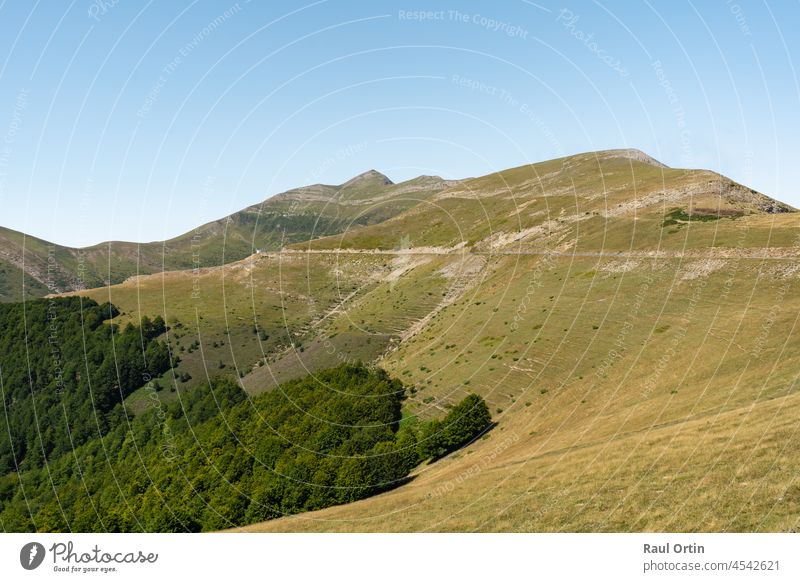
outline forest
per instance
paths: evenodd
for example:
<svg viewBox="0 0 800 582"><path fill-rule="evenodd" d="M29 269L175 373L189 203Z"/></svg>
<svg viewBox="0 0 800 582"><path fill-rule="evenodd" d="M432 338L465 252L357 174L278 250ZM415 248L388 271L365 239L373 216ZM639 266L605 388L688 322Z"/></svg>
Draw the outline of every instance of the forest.
<svg viewBox="0 0 800 582"><path fill-rule="evenodd" d="M156 338L166 330L163 320L143 318L139 327L129 325L124 328L104 323L118 315L117 309L109 304L100 305L88 299L69 297L0 305L0 394L3 404L5 430L0 431L0 473L38 467L107 432L110 427L122 423L125 418L120 404L127 395L147 382L149 378L161 375L171 367L167 346Z"/></svg>
<svg viewBox="0 0 800 582"><path fill-rule="evenodd" d="M489 410L480 396L469 395L443 418L425 422L410 422L402 416L405 386L382 370L361 365L344 365L295 380L254 398L248 397L234 377L221 377L177 394L177 399L167 403L159 376L171 368L169 354L159 338L166 330L162 319L146 320L122 330L106 322L118 313L114 307L71 298L2 306L0 334L4 410L11 428L2 440L4 468L0 481L0 526L4 531L111 532L141 531L168 532L217 530L357 500L403 484L413 469L426 460L434 461L480 436L492 425ZM126 414L122 402L127 394L144 385L149 409L135 416Z"/></svg>

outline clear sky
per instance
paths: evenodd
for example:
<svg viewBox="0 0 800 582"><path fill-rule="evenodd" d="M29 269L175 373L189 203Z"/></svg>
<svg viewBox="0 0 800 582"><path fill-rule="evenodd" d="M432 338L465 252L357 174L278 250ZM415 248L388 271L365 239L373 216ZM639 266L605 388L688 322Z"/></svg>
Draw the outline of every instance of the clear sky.
<svg viewBox="0 0 800 582"><path fill-rule="evenodd" d="M717 1L573 2L365 1L271 2L88 0L0 1L0 224L62 244L87 245L110 239L144 241L169 238L295 186L319 182L336 184L373 167L398 182L424 173L459 179L583 151L624 147L640 148L671 166L713 169L784 201L800 207L800 65L800 2Z"/></svg>

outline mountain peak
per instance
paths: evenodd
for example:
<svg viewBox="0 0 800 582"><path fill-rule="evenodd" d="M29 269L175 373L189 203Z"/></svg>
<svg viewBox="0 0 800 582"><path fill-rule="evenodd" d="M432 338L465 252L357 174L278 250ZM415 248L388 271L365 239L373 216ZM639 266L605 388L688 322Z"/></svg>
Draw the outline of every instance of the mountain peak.
<svg viewBox="0 0 800 582"><path fill-rule="evenodd" d="M602 151L597 153L606 157L613 158L623 158L637 161L661 168L668 168L668 166L659 161L640 150L633 148L626 149L615 149Z"/></svg>
<svg viewBox="0 0 800 582"><path fill-rule="evenodd" d="M394 184L388 177L373 169L371 169L352 178L340 186L341 188L352 187L350 186L376 185L381 186Z"/></svg>

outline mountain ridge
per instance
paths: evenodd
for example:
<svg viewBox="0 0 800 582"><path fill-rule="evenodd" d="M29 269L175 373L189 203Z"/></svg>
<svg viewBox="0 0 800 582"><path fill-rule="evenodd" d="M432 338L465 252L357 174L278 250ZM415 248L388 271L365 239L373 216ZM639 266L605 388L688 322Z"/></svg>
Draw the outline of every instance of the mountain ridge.
<svg viewBox="0 0 800 582"><path fill-rule="evenodd" d="M232 214L204 224L169 240L144 243L111 240L84 248L63 246L0 226L0 301L10 301L119 283L133 276L176 270L218 266L243 259L254 252L307 243L315 247L320 236L331 244L349 244L348 239L368 234L387 221L437 221L431 217L421 218L431 207L420 202L475 198L482 199L505 195L526 197L538 187L546 196L580 196L583 188L597 201L597 183L602 184L606 201L620 192L625 193L614 212L620 213L633 204L643 208L648 198L640 196L637 176L633 181L616 179L627 172L650 181L650 205L691 199L691 204L705 211L782 213L795 211L791 207L708 170L675 170L637 149L612 149L578 154L522 166L475 178L445 180L438 176L422 176L397 183L372 168L338 185L314 184L288 190ZM415 236L414 244L440 244L426 235ZM562 177L573 175L584 180L580 183L565 184ZM682 192L668 188L666 184L684 183ZM418 231L418 225L407 228L408 234Z"/></svg>
<svg viewBox="0 0 800 582"><path fill-rule="evenodd" d="M426 199L446 186L448 182L437 177L425 180L414 179L396 184L372 169L338 186L311 185L285 191L227 216L206 223L168 240L143 243L124 241L106 241L86 247L64 246L0 226L0 301L10 301L119 283L131 276L171 270L216 266L243 259L258 250L279 248L288 242L299 242L323 235L330 235L352 227L380 222ZM347 200L338 195L345 191ZM372 203L372 208L361 208Z"/></svg>

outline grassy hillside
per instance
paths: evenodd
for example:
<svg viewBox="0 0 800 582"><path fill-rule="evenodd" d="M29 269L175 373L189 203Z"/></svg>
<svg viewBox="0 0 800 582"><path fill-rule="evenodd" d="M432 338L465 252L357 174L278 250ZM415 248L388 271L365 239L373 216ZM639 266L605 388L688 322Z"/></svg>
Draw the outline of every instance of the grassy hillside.
<svg viewBox="0 0 800 582"><path fill-rule="evenodd" d="M521 167L482 177L461 181L433 197L430 203L420 205L383 223L295 246L312 249L396 249L400 239L412 247L463 245L471 250L489 252L505 249L517 252L548 250L566 252L703 249L712 246L791 246L795 219L782 217L793 209L710 171L666 168L642 155L633 155L629 150L613 150L575 156ZM744 236L737 224L749 225L753 219L758 223Z"/></svg>
<svg viewBox="0 0 800 582"><path fill-rule="evenodd" d="M132 276L172 270L202 268L235 262L262 250L277 250L288 244L343 232L360 226L379 223L420 203L443 189L447 183L439 178L425 176L396 185L378 172L370 171L339 186L314 185L285 192L224 218L204 225L171 240L143 244L113 241L81 249L64 247L0 227L0 301L12 301L22 297L21 270L31 279L27 294L34 297L119 283Z"/></svg>
<svg viewBox="0 0 800 582"><path fill-rule="evenodd" d="M80 292L98 302L111 302L122 310L114 323L138 323L143 316L163 318L171 328L162 338L179 360L174 372L178 388L189 388L226 372L240 376L247 392L259 394L287 380L297 378L314 371L346 363L373 361L399 344L410 331L462 293L477 275L474 257L454 255L394 256L375 254L342 255L330 254L265 253L222 267L135 277L119 285ZM135 411L146 404L143 393L131 396L129 403Z"/></svg>
<svg viewBox="0 0 800 582"><path fill-rule="evenodd" d="M137 277L119 285L85 291L84 295L102 301L113 301L123 312L114 322L136 322L152 313L161 315L170 328L163 338L180 361L175 370L178 386L189 388L222 373L244 376L281 354L301 350L306 332L352 293L365 292L375 284L375 278L390 268L381 257L369 257L341 264L332 256L310 257L272 255L264 253L226 266ZM265 379L270 385L303 375L306 370L294 365L290 372ZM140 395L134 394L131 404L137 410ZM252 392L264 391L257 387Z"/></svg>
<svg viewBox="0 0 800 582"><path fill-rule="evenodd" d="M800 461L796 418L800 412L797 371L800 366L800 346L795 325L800 306L796 262L736 259L715 270L681 259L651 259L632 266L628 259L525 258L500 258L495 272L463 299L442 310L426 328L384 358L382 364L417 388L405 410L421 417L437 416L470 390L485 396L499 425L491 435L456 458L422 468L412 483L391 493L350 506L256 526L254 530L416 531L421 530L582 531L671 530L793 530L800 507L799 485L794 468Z"/></svg>
<svg viewBox="0 0 800 582"><path fill-rule="evenodd" d="M190 300L192 273L155 275L88 294L99 300L112 300L130 317L174 314L184 324L195 318L204 337L237 337L205 358L194 350L177 368L245 360L243 384L251 394L268 390L278 382L344 361L375 361L409 385L403 414L410 422L442 416L471 391L485 397L498 426L487 437L460 453L418 469L411 483L371 499L253 526L252 530L455 531L795 530L800 503L796 424L800 403L797 397L800 219L793 209L711 172L668 169L638 152L612 151L554 160L450 185L427 201L383 221L201 274L208 304Z"/></svg>
<svg viewBox="0 0 800 582"><path fill-rule="evenodd" d="M47 287L35 279L26 274L23 270L11 264L4 261L0 261L0 303L21 301L26 298L39 297L48 293Z"/></svg>

